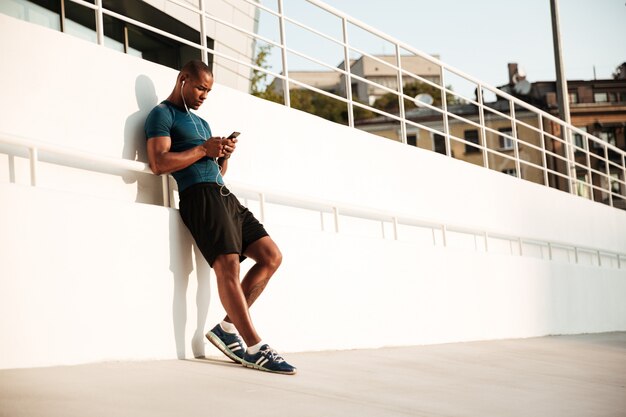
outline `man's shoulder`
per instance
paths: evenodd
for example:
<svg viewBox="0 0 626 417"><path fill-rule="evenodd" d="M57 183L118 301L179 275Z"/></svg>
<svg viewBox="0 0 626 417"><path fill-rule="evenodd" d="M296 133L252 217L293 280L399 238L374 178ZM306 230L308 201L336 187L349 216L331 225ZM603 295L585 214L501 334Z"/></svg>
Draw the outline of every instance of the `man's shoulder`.
<svg viewBox="0 0 626 417"><path fill-rule="evenodd" d="M162 102L155 106L149 113L146 120L147 123L158 123L167 122L172 123L175 118L175 114L172 108L166 102Z"/></svg>
<svg viewBox="0 0 626 417"><path fill-rule="evenodd" d="M173 111L169 105L164 101L155 106L150 112L150 115L155 114L172 114Z"/></svg>
<svg viewBox="0 0 626 417"><path fill-rule="evenodd" d="M167 136L174 122L174 114L172 109L168 106L166 102L162 102L153 108L148 115L144 126L147 139L148 138L156 136Z"/></svg>

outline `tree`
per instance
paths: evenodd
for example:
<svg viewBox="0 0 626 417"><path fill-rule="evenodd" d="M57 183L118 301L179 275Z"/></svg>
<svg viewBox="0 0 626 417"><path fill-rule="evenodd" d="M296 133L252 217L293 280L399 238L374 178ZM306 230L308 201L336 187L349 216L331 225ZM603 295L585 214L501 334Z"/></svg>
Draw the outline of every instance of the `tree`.
<svg viewBox="0 0 626 417"><path fill-rule="evenodd" d="M289 90L291 107L300 110L307 112L337 123L348 124L348 117L347 104L339 100L327 96L314 91L303 88ZM260 70L252 70L251 87L251 91L252 95L271 101L279 103L284 103L283 96L274 90L271 84L266 83L268 74ZM271 52L271 45L265 45L258 48L258 52L253 63L257 66L264 69L271 68L267 63L268 56ZM364 118L372 113L355 106L354 110L355 118L359 117Z"/></svg>
<svg viewBox="0 0 626 417"><path fill-rule="evenodd" d="M343 124L348 124L348 108L345 102L305 88L297 88L289 91L291 107L300 110L316 115L330 121ZM275 91L271 83L267 82L268 74L260 70L253 69L252 73L251 82L251 94L258 97L271 101L284 104L284 100L282 94ZM257 67L268 69L271 67L266 63L271 52L271 45L259 46L254 62ZM374 113L356 106L353 107L355 119L364 119L373 117ZM330 92L336 94L336 92L332 91Z"/></svg>
<svg viewBox="0 0 626 417"><path fill-rule="evenodd" d="M251 91L252 95L268 100L283 104L283 99L281 95L277 94L267 81L268 73L259 70L253 69L251 80ZM264 69L269 69L270 67L267 63L268 56L271 52L271 45L267 44L259 47L258 52L255 58L254 63L256 66Z"/></svg>

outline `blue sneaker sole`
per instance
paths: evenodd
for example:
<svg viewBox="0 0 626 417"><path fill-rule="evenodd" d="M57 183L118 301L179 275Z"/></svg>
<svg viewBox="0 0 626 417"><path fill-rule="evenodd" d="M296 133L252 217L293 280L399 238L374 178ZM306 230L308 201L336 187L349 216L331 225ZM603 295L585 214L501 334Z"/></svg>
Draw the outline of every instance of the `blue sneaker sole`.
<svg viewBox="0 0 626 417"><path fill-rule="evenodd" d="M297 370L295 369L291 371L287 371L273 370L266 368L260 366L254 363L249 362L244 360L241 361L241 362L243 366L249 368L263 371L272 373L276 373L286 375L292 375L296 374Z"/></svg>
<svg viewBox="0 0 626 417"><path fill-rule="evenodd" d="M240 364L244 363L243 359L234 354L215 334L209 331L206 335L207 339L216 347L230 359L236 363Z"/></svg>

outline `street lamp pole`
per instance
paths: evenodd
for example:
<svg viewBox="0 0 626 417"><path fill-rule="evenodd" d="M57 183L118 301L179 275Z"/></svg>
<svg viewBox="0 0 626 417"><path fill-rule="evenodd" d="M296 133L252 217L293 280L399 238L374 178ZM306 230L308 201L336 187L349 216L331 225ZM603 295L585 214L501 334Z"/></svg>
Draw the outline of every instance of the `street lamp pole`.
<svg viewBox="0 0 626 417"><path fill-rule="evenodd" d="M559 20L558 0L550 0L552 24L553 43L556 72L558 109L560 118L570 125L571 122L569 108L567 82L564 71L563 64Z"/></svg>
<svg viewBox="0 0 626 417"><path fill-rule="evenodd" d="M561 43L560 34L559 17L558 0L550 0L552 26L554 54L555 60L557 96L559 117L569 125L571 125L571 121L569 105L569 97L567 85L567 80L565 76L563 64ZM571 133L568 128L561 128L561 136L566 144L566 153L569 167L568 172L570 180L570 192L574 192L574 186L576 179L576 172L574 150Z"/></svg>

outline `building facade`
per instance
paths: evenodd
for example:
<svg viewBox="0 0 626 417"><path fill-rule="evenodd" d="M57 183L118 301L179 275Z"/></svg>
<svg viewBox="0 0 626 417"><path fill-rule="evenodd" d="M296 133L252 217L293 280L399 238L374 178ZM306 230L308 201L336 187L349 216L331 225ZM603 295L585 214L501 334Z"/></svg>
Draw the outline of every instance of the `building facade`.
<svg viewBox="0 0 626 417"><path fill-rule="evenodd" d="M397 59L396 55L375 55L371 56L363 55L358 59L350 60L350 74L357 76L366 81L356 78L351 78L352 95L355 100L372 105L378 99L389 92L380 86L382 86L398 92L398 80ZM346 82L345 75L338 71L290 71L289 76L293 79L314 87L346 97ZM400 56L403 70L419 77L437 84L440 80L440 67L427 60L416 55ZM281 94L284 90L282 80L277 79L270 85L273 90ZM420 81L419 79L403 73L403 85ZM297 84L291 83L289 89L297 89L304 88ZM338 70L344 68L344 61L337 66ZM438 54L432 57L439 58Z"/></svg>
<svg viewBox="0 0 626 417"><path fill-rule="evenodd" d="M173 3L156 0L102 0L102 8L141 22L148 22L155 28L179 37L182 41L172 39L107 14L103 18L103 44L107 47L179 70L189 60L203 58L199 49L185 42L201 44L201 21L198 13L192 10L199 8L198 1L180 0L190 8L183 7ZM208 14L214 17L205 19L206 46L221 54L208 56L208 63L220 82L238 90L249 92L252 70L236 61L252 62L255 51L255 40L244 32L255 32L258 24L258 9L242 0L211 0ZM1 0L0 5L1 13L69 34L97 44L97 21L94 10L68 0ZM238 31L221 24L218 20L233 21L243 30Z"/></svg>
<svg viewBox="0 0 626 417"><path fill-rule="evenodd" d="M612 79L580 80L571 80L567 82L570 117L573 126L598 138L610 146L605 146L600 142L589 142L579 133L574 133L571 140L575 147L576 174L581 183L592 183L595 188L579 187L577 193L587 197L593 192L595 202L608 198L599 189L611 187L614 192L619 193L622 186L618 180L624 181L624 162L621 156L610 148L614 147L626 151L626 61L617 68ZM511 78L508 84L499 88L553 115L558 117L558 105L555 81L541 81L532 83L527 94L520 94L515 88L515 80ZM562 136L560 125L550 122L547 126L549 132L556 136ZM566 168L566 162L559 158L555 158L552 162L562 173ZM555 180L557 188L566 189L567 185L565 179L557 177ZM560 143L554 142L554 151L560 155L565 155ZM595 159L594 155L601 157L607 156L610 161L608 165L599 159ZM607 173L611 178L611 184L606 183L607 179L595 172ZM626 207L626 201L621 201L620 206ZM584 151L588 151L593 155L588 157ZM510 64L514 67L512 72L516 70L516 64Z"/></svg>
<svg viewBox="0 0 626 417"><path fill-rule="evenodd" d="M562 173L567 172L567 155L561 139L563 133L559 124L519 106L515 108L515 133L510 119L501 115L510 115L509 100L499 99L485 105L484 117L485 129L480 128L480 116L478 107L470 103L448 105L448 111L459 117L448 117L449 143L446 139L443 116L440 112L426 108L419 108L407 111L406 138L408 144L440 153L534 182L565 190L570 186L565 176L546 174L544 168ZM625 162L611 147L626 150L626 62L616 70L614 79L568 81L571 124L579 129L599 138L611 146L605 146L600 142L588 141L581 133L574 133L570 139L575 146L574 153L578 181L576 193L589 198L593 196L594 201L605 201L608 197L608 193L601 191L610 187L617 194L623 193ZM515 88L521 79L517 77L517 64L511 64L509 84L498 87L503 91L515 96L538 108L558 117L556 81L544 81L529 83L525 89ZM356 127L398 141L402 141L400 125L396 120L388 117L378 117L356 121ZM588 155L586 151L599 156L609 155L609 166L601 160ZM540 134L542 128L553 137ZM618 205L626 208L626 202L620 201ZM610 184L606 183L608 177L612 178ZM547 157L540 150L545 148ZM520 160L519 164L515 161L516 155ZM589 188L585 183L594 185Z"/></svg>

